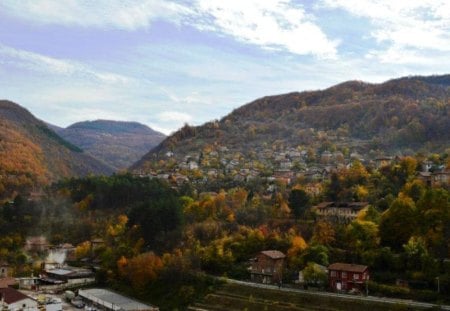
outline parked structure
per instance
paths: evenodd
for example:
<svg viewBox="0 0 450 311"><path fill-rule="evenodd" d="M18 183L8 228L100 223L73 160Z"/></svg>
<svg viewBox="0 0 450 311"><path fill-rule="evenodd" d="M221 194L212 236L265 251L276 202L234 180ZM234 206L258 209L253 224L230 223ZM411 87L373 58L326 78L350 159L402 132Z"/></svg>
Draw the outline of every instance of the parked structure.
<svg viewBox="0 0 450 311"><path fill-rule="evenodd" d="M87 305L91 305L105 310L116 311L114 310L127 311L157 311L160 309L154 306L145 304L127 297L105 289L95 289L79 289L78 295L85 301Z"/></svg>
<svg viewBox="0 0 450 311"><path fill-rule="evenodd" d="M277 250L267 250L259 253L256 257L251 260L250 275L251 273L251 280L257 282L266 284L277 283L282 283L283 270L285 265L285 260L286 256L281 252Z"/></svg>
<svg viewBox="0 0 450 311"><path fill-rule="evenodd" d="M369 279L369 274L368 267L364 265L351 264L345 263L333 263L328 267L329 285L331 290L336 291L350 291L355 290L363 292L367 283Z"/></svg>

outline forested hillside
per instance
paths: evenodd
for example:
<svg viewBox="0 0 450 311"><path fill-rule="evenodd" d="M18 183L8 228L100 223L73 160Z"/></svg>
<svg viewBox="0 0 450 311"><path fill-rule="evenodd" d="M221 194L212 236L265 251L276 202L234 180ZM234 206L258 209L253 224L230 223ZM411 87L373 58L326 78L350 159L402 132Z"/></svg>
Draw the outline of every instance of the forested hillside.
<svg viewBox="0 0 450 311"><path fill-rule="evenodd" d="M25 109L10 101L0 101L0 198L6 198L18 191L30 190L56 180L63 177L82 176L92 173L97 174L109 174L113 171L108 166L86 154L79 148L64 140L53 131L47 127L45 123L37 119Z"/></svg>
<svg viewBox="0 0 450 311"><path fill-rule="evenodd" d="M59 128L55 127L55 131L66 140L80 147L86 152L103 161L116 169L122 169L126 168L138 160L150 150L161 142L165 138L164 134L153 130L145 125L135 122L129 122L102 120L79 122L65 128Z"/></svg>
<svg viewBox="0 0 450 311"><path fill-rule="evenodd" d="M282 95L262 97L237 109L219 121L210 122L198 127L185 126L168 138L133 167L141 168L146 161L153 158L153 154L162 155L171 149L177 157L209 146L225 146L233 152L240 152L247 154L260 151L264 148L286 149L290 147L311 148L318 150L335 150L337 146L345 146L355 151L365 154L374 151L381 153L412 151L445 149L450 140L450 88L449 75L444 76L410 77L393 80L380 84L370 84L358 81L349 81L321 91L296 92Z"/></svg>

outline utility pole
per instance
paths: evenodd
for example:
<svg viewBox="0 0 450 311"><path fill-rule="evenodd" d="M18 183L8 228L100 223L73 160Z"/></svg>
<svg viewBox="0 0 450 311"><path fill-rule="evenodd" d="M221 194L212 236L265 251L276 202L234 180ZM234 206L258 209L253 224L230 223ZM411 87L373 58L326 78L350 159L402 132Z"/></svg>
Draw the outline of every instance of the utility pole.
<svg viewBox="0 0 450 311"><path fill-rule="evenodd" d="M439 295L440 291L440 281L439 277L436 277L437 283L437 292Z"/></svg>
<svg viewBox="0 0 450 311"><path fill-rule="evenodd" d="M368 287L369 275L367 274L365 282L366 284L365 283L366 287L366 296L368 296L369 290L368 292Z"/></svg>

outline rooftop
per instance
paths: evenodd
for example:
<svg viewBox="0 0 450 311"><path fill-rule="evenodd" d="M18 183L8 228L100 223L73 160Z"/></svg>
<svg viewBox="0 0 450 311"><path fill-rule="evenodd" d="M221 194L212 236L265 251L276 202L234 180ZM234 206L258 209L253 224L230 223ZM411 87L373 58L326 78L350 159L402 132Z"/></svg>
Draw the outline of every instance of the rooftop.
<svg viewBox="0 0 450 311"><path fill-rule="evenodd" d="M279 259L287 257L281 252L277 250L268 250L266 251L262 251L261 253L273 259Z"/></svg>
<svg viewBox="0 0 450 311"><path fill-rule="evenodd" d="M7 288L0 288L0 295L5 303L10 304L26 299L31 299L31 298L22 293L17 290L10 287L5 287Z"/></svg>
<svg viewBox="0 0 450 311"><path fill-rule="evenodd" d="M347 263L334 263L330 265L329 265L328 269L331 270L339 271L358 272L362 273L368 269L368 267L364 265L351 264Z"/></svg>
<svg viewBox="0 0 450 311"><path fill-rule="evenodd" d="M140 302L105 289L99 289L95 288L93 289L79 290L79 295L82 297L95 302L96 303L106 307L107 308L115 310L135 311L142 310L158 310L156 307L142 303Z"/></svg>

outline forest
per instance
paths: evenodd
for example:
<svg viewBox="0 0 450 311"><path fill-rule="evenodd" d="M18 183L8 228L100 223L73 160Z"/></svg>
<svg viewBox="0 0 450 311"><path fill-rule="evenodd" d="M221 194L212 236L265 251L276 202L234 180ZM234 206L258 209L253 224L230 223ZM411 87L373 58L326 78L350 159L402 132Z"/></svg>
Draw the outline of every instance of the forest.
<svg viewBox="0 0 450 311"><path fill-rule="evenodd" d="M272 185L261 177L248 184L232 185L216 181L215 192L192 183L177 187L158 179L127 174L118 174L108 177L92 176L62 180L47 187L42 198L36 201L19 194L13 201L5 201L0 210L0 255L15 267L17 275L28 275L33 271L37 272L36 259L23 252L21 247L28 236L45 235L53 245L68 243L76 245L76 261L86 258L101 265L97 273L98 282L167 308L185 306L214 288L217 281L213 276L224 276L237 279L249 280L248 261L260 251L272 249L281 251L287 255L287 268L283 275L285 284L291 284L300 270L306 271L307 281L326 290L325 276L314 268L317 264L326 266L336 261L368 265L371 273L370 292L375 295L431 301L448 301L450 293L450 200L448 184L430 186L419 178L421 158L407 156L378 169L365 166L356 159L351 165L333 173L329 179L323 182L320 194L311 194L306 188L303 180L298 180L290 185L277 181ZM325 201L368 202L367 207L361 210L352 222L334 222L319 216L314 206ZM430 159L449 168L448 154L433 155ZM91 242L93 238L100 238L106 243L94 249ZM408 281L409 287L397 286L398 280ZM440 293L436 291L439 278Z"/></svg>

